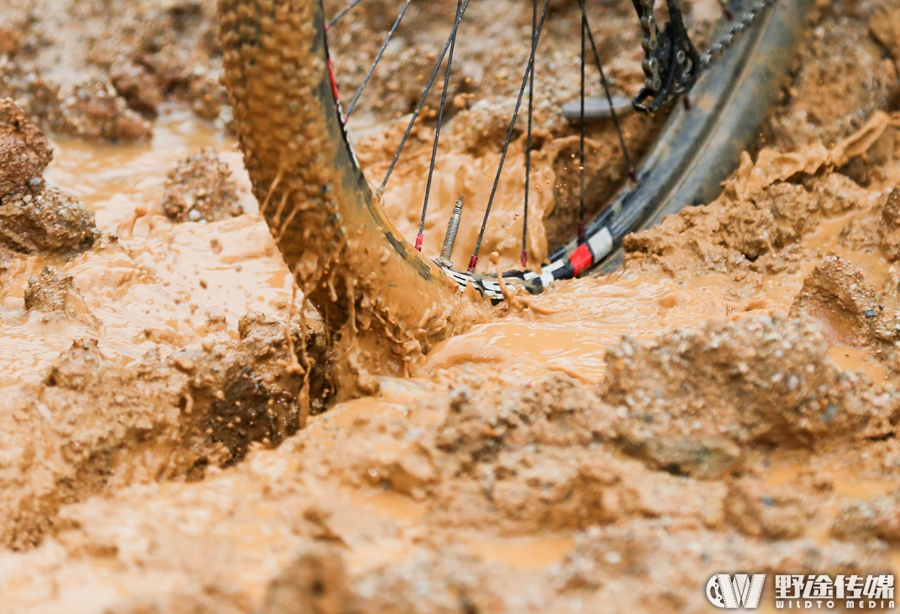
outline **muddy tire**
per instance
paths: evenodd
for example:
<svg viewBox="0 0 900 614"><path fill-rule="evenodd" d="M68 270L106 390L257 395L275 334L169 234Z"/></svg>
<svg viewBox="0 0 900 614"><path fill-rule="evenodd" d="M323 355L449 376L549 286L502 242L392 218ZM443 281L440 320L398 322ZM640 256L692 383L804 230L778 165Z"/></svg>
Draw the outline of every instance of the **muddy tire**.
<svg viewBox="0 0 900 614"><path fill-rule="evenodd" d="M333 335L337 372L332 376L340 398L377 390L378 384L373 374L403 375L406 361L428 350L433 344L483 318L477 303L465 300L458 287L431 262L422 258L395 230L372 193L347 144L332 90L320 0L219 0L220 38L224 53L224 81L232 100L237 134L260 210L303 295L320 311Z"/></svg>

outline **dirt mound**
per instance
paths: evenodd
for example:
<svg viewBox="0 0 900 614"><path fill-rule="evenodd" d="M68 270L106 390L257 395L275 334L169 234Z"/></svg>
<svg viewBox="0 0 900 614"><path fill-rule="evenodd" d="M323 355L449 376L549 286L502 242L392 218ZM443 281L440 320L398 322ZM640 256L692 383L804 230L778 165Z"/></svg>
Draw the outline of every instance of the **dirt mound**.
<svg viewBox="0 0 900 614"><path fill-rule="evenodd" d="M26 310L35 310L46 312L65 311L68 294L73 288L73 277L59 274L53 267L47 266L42 269L39 277L35 276L30 277L23 296Z"/></svg>
<svg viewBox="0 0 900 614"><path fill-rule="evenodd" d="M47 140L41 131L29 121L11 99L0 99L0 170L0 199L10 195L35 180L40 180L44 170L52 159L52 150Z"/></svg>
<svg viewBox="0 0 900 614"><path fill-rule="evenodd" d="M240 215L243 211L238 202L237 187L230 178L231 172L227 164L222 161L214 151L207 149L182 160L168 175L163 206L166 215L170 220L178 222L210 222Z"/></svg>
<svg viewBox="0 0 900 614"><path fill-rule="evenodd" d="M804 280L803 286L792 304L791 315L797 317L803 314L816 318L826 327L825 334L832 345L844 345L854 347L864 347L875 339L870 339L883 308L879 306L875 291L866 283L863 273L850 263L837 257L829 257L815 267Z"/></svg>
<svg viewBox="0 0 900 614"><path fill-rule="evenodd" d="M670 434L688 436L692 433L717 433L738 442L766 441L785 446L808 446L836 438L852 438L894 405L872 406L872 385L832 365L827 354L829 345L817 326L808 321L775 319L766 316L725 323L711 323L696 330L675 331L650 342L627 339L609 350L604 398L611 403L624 405L635 419L633 438L657 437Z"/></svg>
<svg viewBox="0 0 900 614"><path fill-rule="evenodd" d="M69 95L63 98L60 108L61 120L52 126L55 132L84 139L109 142L130 141L139 141L149 139L152 135L152 126L128 107L126 101L120 97L111 84L101 81L89 81L75 86Z"/></svg>
<svg viewBox="0 0 900 614"><path fill-rule="evenodd" d="M111 483L128 479L134 471L148 479L184 473L195 461L186 449L179 454L172 447L178 439L179 412L176 406L181 382L161 375L158 357L148 356L143 364L132 370L125 370L105 360L98 350L96 341L77 340L48 371L41 383L16 387L3 397L1 416L5 455L1 481L4 494L0 514L0 540L7 547L17 549L33 546L51 533L55 517L60 507L102 491Z"/></svg>
<svg viewBox="0 0 900 614"><path fill-rule="evenodd" d="M71 253L89 248L98 236L93 214L87 211L82 204L52 188L46 187L42 177L43 171L52 159L52 150L42 132L28 120L11 99L2 99L0 103L0 247L26 253L42 252Z"/></svg>

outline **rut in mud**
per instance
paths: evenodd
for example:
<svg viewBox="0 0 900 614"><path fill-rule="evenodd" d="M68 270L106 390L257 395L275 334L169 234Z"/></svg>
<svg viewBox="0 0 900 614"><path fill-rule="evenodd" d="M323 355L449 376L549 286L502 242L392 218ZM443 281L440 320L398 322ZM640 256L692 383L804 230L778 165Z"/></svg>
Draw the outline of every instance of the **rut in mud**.
<svg viewBox="0 0 900 614"><path fill-rule="evenodd" d="M34 3L14 0L0 12L0 142L0 612L438 612L705 611L704 582L716 571L861 574L896 571L900 488L898 343L900 339L900 165L897 67L900 56L900 2L822 3L793 79L762 137L715 202L676 215L654 229L629 238L622 272L561 283L544 295L501 304L481 323L378 381L379 394L334 404L332 342L322 317L293 293L292 278L259 211L234 138L232 113L218 79L222 71L214 3L206 0ZM437 233L459 192L480 203L516 82L516 34L530 23L518 0L483 2L479 40L504 43L474 48L450 94L456 100L427 229ZM535 226L528 253L538 262L556 239L555 216L571 206L573 131L559 117L559 104L577 94L577 81L562 77L577 55L577 43L563 25L552 26L541 71L558 76L540 86L535 199L546 224ZM434 44L427 11L412 18L384 66L399 78L381 80L358 123L360 158L375 174L388 163L420 69ZM391 2L376 2L350 16L333 42L341 89L350 92L377 46ZM385 194L387 208L403 236L414 235L433 121L419 125L407 162ZM641 81L629 1L604 3L603 55L622 96ZM502 189L494 244L501 262L517 260L522 143L516 142ZM622 175L612 163L611 126L601 122L588 134L599 194ZM636 150L654 135L655 125L629 115L625 131ZM689 17L699 29L718 16L716 0L694 0ZM561 2L559 15L577 14L577 3Z"/></svg>

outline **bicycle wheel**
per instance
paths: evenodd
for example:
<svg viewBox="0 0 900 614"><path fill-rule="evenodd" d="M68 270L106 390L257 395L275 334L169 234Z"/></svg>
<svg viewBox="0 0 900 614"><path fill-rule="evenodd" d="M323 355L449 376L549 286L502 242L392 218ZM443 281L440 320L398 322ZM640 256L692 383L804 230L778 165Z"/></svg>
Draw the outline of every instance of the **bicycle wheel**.
<svg viewBox="0 0 900 614"><path fill-rule="evenodd" d="M321 0L220 0L220 36L225 58L224 80L232 98L236 128L259 207L301 290L321 312L334 336L339 378L354 382L341 397L376 388L372 373L402 374L405 362L442 339L486 317L485 304L475 294L501 299L500 278L439 266L403 238L385 214L379 194L373 193L349 142L326 39L327 27ZM728 174L753 135L782 82L814 0L783 2L761 15L761 22L742 37L700 80L694 91L692 111L676 110L636 173L636 185L626 185L592 221L582 219L570 242L552 254L540 273L520 270L503 273L502 278L537 293L553 281L584 274L613 259L623 236L685 206L709 198ZM531 53L523 87L529 75L549 3L544 3L543 15L533 12ZM443 51L450 49L470 0L461 0L456 7L454 25ZM736 15L771 2L736 0L729 4ZM440 56L429 83L434 81L445 55ZM586 18L582 7L582 50L584 46ZM730 43L727 31L738 27L724 23L725 40ZM477 251L469 268L477 262Z"/></svg>

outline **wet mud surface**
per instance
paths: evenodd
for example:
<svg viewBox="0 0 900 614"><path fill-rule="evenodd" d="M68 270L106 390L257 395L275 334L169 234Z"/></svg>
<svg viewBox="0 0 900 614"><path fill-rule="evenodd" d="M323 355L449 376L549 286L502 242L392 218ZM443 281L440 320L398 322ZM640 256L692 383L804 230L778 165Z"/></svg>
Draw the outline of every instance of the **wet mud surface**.
<svg viewBox="0 0 900 614"><path fill-rule="evenodd" d="M897 66L900 56L900 3L823 1L794 73L754 152L748 153L716 201L669 218L655 229L627 238L623 271L558 284L539 297L519 298L495 307L489 319L408 364L406 377L382 378L374 395L336 404L327 324L297 293L254 197L232 131L212 1L13 2L0 9L0 613L266 612L707 612L703 586L717 572L864 574L898 570L900 539L900 369L900 158ZM450 209L460 193L470 205L453 259L463 269L490 186L516 88L531 15L529 3L500 0L473 4L480 34L461 44L459 64L426 224L425 254L437 255ZM579 4L559 2L538 67L536 137L529 260L536 267L574 218L577 133L563 121L559 106L577 95L577 39L567 27ZM440 19L453 19L448 11L411 12L381 70L350 124L367 177L379 183L439 43ZM358 85L394 14L394 4L372 0L335 28L332 44L343 98ZM592 17L617 95L628 95L641 80L638 37L628 0L599 5ZM427 112L385 194L385 208L408 240L416 233L435 119ZM516 133L484 249L505 269L519 260L524 141ZM599 121L588 130L590 192L608 194L624 176L611 124ZM631 114L624 119L628 144L640 152L659 125ZM719 15L716 1L694 1L688 17L702 39Z"/></svg>

